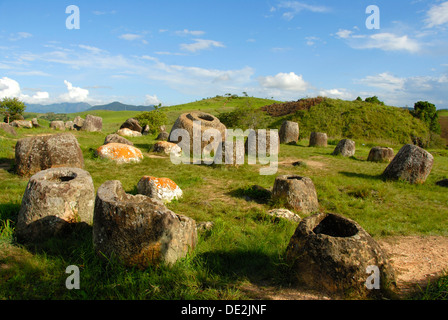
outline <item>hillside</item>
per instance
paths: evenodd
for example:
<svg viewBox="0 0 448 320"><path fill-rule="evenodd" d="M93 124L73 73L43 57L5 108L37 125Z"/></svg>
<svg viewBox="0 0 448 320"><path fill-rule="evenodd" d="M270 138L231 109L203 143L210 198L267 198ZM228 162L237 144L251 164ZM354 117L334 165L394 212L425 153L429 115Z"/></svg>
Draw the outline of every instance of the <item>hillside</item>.
<svg viewBox="0 0 448 320"><path fill-rule="evenodd" d="M92 106L91 104L83 102L77 103L58 103L46 105L36 104L26 104L26 113L49 113L64 114L77 113L87 111L101 110L120 111L149 111L154 109L154 106L140 106L125 104L116 101L111 103L102 105L96 105Z"/></svg>
<svg viewBox="0 0 448 320"><path fill-rule="evenodd" d="M86 111L102 110L119 111L149 111L154 109L154 106L141 106L129 105L121 103L117 101L111 103L103 105L97 105L90 108Z"/></svg>
<svg viewBox="0 0 448 320"><path fill-rule="evenodd" d="M87 110L92 107L90 104L83 102L79 103L59 103L47 105L35 104L27 104L26 111L30 113L70 113L81 112Z"/></svg>
<svg viewBox="0 0 448 320"><path fill-rule="evenodd" d="M326 98L316 98L302 99L298 101L284 102L248 97L216 97L192 103L160 109L170 114L169 118L172 123L180 113L192 110L201 110L215 115L229 127L247 129L249 120L257 119L258 128L266 128L279 129L283 121L288 120L298 122L300 126L300 139L307 139L312 131L326 132L330 139L350 138L373 143L384 144L402 144L411 142L413 137L418 137L427 143L429 139L429 131L422 122L411 115L408 110L396 107L379 105L360 101L349 101Z"/></svg>
<svg viewBox="0 0 448 320"><path fill-rule="evenodd" d="M309 110L299 110L286 116L280 117L272 124L280 125L283 120L289 120L299 122L301 130L301 137L306 139L312 131L317 131L326 132L330 137L337 138L351 138L374 142L388 142L402 144L411 142L413 137L418 137L425 141L429 141L429 132L426 126L419 120L415 118L406 109L389 106L385 106L359 101L348 101L326 98L322 102L310 107Z"/></svg>

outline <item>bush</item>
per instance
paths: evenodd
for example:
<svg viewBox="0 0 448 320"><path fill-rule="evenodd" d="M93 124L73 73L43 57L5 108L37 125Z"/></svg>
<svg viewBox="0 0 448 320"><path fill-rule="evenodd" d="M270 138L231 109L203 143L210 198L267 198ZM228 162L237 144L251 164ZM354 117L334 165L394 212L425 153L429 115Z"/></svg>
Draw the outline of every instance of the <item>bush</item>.
<svg viewBox="0 0 448 320"><path fill-rule="evenodd" d="M148 112L144 112L140 114L135 117L139 122L139 124L144 128L147 124L149 127L149 131L151 134L155 134L159 132L159 128L167 123L168 121L167 115L163 112L157 109Z"/></svg>
<svg viewBox="0 0 448 320"><path fill-rule="evenodd" d="M365 99L365 102L371 103L375 104L384 105L384 102L380 101L377 96L372 96L374 97L369 97Z"/></svg>
<svg viewBox="0 0 448 320"><path fill-rule="evenodd" d="M9 122L18 119L23 119L22 115L26 108L25 104L20 100L17 98L4 98L0 103L0 113L4 115L7 121L5 122Z"/></svg>
<svg viewBox="0 0 448 320"><path fill-rule="evenodd" d="M266 114L259 108L253 107L248 100L245 105L241 105L236 107L233 111L229 112L220 113L216 116L227 128L236 128L244 130L251 129L266 129L268 124Z"/></svg>
<svg viewBox="0 0 448 320"><path fill-rule="evenodd" d="M414 104L414 111L412 112L413 116L423 121L427 126L430 131L439 134L441 133L441 129L438 117L437 109L436 109L435 105L426 101L420 101Z"/></svg>

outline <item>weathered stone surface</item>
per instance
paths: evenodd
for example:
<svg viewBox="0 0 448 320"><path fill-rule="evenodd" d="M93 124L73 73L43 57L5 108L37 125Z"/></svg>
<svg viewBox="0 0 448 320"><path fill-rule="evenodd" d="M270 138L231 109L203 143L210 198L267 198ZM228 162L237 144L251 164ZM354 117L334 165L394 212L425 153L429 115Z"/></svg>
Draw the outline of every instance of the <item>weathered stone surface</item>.
<svg viewBox="0 0 448 320"><path fill-rule="evenodd" d="M68 227L78 223L82 223L91 225L93 221L95 194L93 182L90 175L87 171L77 168L72 168L62 167L60 168L53 168L41 171L32 176L29 181L24 193L16 227L16 234L19 240L23 242L31 242L44 240L50 237L62 234Z"/></svg>
<svg viewBox="0 0 448 320"><path fill-rule="evenodd" d="M216 164L223 164L233 166L238 166L244 164L245 160L245 146L244 137L242 137L237 139L233 139L233 141L227 140L221 143L221 146L217 148L212 161ZM205 160L210 161L209 158Z"/></svg>
<svg viewBox="0 0 448 320"><path fill-rule="evenodd" d="M169 133L165 131L161 132L160 132L156 139L156 140L163 141L168 141L169 135Z"/></svg>
<svg viewBox="0 0 448 320"><path fill-rule="evenodd" d="M284 121L279 131L279 135L280 143L284 144L297 143L299 139L299 124L296 122L288 121Z"/></svg>
<svg viewBox="0 0 448 320"><path fill-rule="evenodd" d="M10 125L6 123L2 122L0 122L0 130L2 130L7 133L14 136L17 136L17 133L14 128Z"/></svg>
<svg viewBox="0 0 448 320"><path fill-rule="evenodd" d="M327 134L325 133L317 132L313 132L310 135L309 147L326 147L327 145Z"/></svg>
<svg viewBox="0 0 448 320"><path fill-rule="evenodd" d="M102 131L102 118L97 116L95 116L88 114L85 119L82 127L81 130L89 132L98 132Z"/></svg>
<svg viewBox="0 0 448 320"><path fill-rule="evenodd" d="M133 146L127 144L117 143L109 143L99 147L97 150L98 157L112 160L119 164L126 163L139 162L143 159L143 155L141 151L137 148Z"/></svg>
<svg viewBox="0 0 448 320"><path fill-rule="evenodd" d="M394 157L394 152L392 148L382 147L373 147L370 151L368 156L367 161L378 162L390 162Z"/></svg>
<svg viewBox="0 0 448 320"><path fill-rule="evenodd" d="M56 130L65 131L66 127L65 128L65 123L62 121L51 121L50 124L50 128Z"/></svg>
<svg viewBox="0 0 448 320"><path fill-rule="evenodd" d="M127 128L133 131L136 131L142 133L142 128L140 125L138 120L134 118L128 118L120 127L120 129Z"/></svg>
<svg viewBox="0 0 448 320"><path fill-rule="evenodd" d="M132 195L125 193L120 181L106 181L99 187L96 198L93 227L93 242L95 251L101 258L104 254L107 257L115 256L124 264L128 266L136 266L142 268L161 263L171 264L186 256L190 250L194 249L197 243L196 221L188 217L176 214L168 209L162 202L143 195Z"/></svg>
<svg viewBox="0 0 448 320"><path fill-rule="evenodd" d="M150 134L150 128L148 124L144 126L141 133L143 134L141 135L146 135Z"/></svg>
<svg viewBox="0 0 448 320"><path fill-rule="evenodd" d="M126 128L122 128L124 129L119 129L117 132L118 135L128 137L138 137L142 136L141 132L133 131L133 130Z"/></svg>
<svg viewBox="0 0 448 320"><path fill-rule="evenodd" d="M137 185L138 194L142 194L154 199L159 200L165 203L169 203L174 199L180 199L182 196L182 191L178 185L175 182L168 178L160 178L149 176L145 176L140 179Z"/></svg>
<svg viewBox="0 0 448 320"><path fill-rule="evenodd" d="M39 123L37 118L34 118L30 121L32 122L32 126L35 128L43 127L39 124Z"/></svg>
<svg viewBox="0 0 448 320"><path fill-rule="evenodd" d="M335 155L341 155L345 157L351 157L355 155L356 147L355 141L348 139L342 139L338 144L332 154Z"/></svg>
<svg viewBox="0 0 448 320"><path fill-rule="evenodd" d="M196 224L197 226L197 231L198 233L205 232L212 230L214 226L214 222L212 221L204 221Z"/></svg>
<svg viewBox="0 0 448 320"><path fill-rule="evenodd" d="M85 120L79 116L78 116L73 120L74 124L74 128L77 130L81 130L82 126L83 128L84 122Z"/></svg>
<svg viewBox="0 0 448 320"><path fill-rule="evenodd" d="M15 161L17 174L24 176L32 175L42 170L58 167L66 167L83 168L84 162L82 151L75 136L69 133L60 133L55 135L37 136L20 139L16 144L15 151Z"/></svg>
<svg viewBox="0 0 448 320"><path fill-rule="evenodd" d="M174 156L179 157L182 155L182 150L177 144L165 141L160 141L156 143L155 143L153 147L153 151L159 153L163 153L169 155L170 155L172 152Z"/></svg>
<svg viewBox="0 0 448 320"><path fill-rule="evenodd" d="M271 138L274 143L272 147L275 153L279 154L280 150L280 145L278 133L274 130L265 129L267 130L251 130L245 142L245 153L247 154L258 155L259 150L267 155L271 155ZM274 148L276 144L277 148Z"/></svg>
<svg viewBox="0 0 448 320"><path fill-rule="evenodd" d="M168 141L176 143L181 143L181 138L178 139L174 138L173 132L178 129L183 129L187 131L189 135L190 143L189 141L190 148L190 152L194 152L193 140L196 139L194 134L193 125L197 120L198 126L197 132L200 132L201 137L197 137L197 144L200 145L200 153L204 148L204 147L215 142L214 137L210 137L210 139L200 139L204 136L204 132L209 129L216 129L220 133L221 137L219 143L225 141L226 135L226 129L225 125L221 123L219 119L214 116L210 114L198 111L187 113L180 115L172 127Z"/></svg>
<svg viewBox="0 0 448 320"><path fill-rule="evenodd" d="M65 122L65 129L74 131L78 129L75 128L75 125L73 121L69 121Z"/></svg>
<svg viewBox="0 0 448 320"><path fill-rule="evenodd" d="M367 232L356 222L336 214L328 213L318 213L302 219L291 239L286 252L286 260L290 263L299 283L317 290L323 290L348 296L352 295L357 296L383 295L387 296L395 291L395 273L388 260L388 256ZM372 271L368 269L369 265L377 267L379 272L379 289L369 290L366 286Z"/></svg>
<svg viewBox="0 0 448 320"><path fill-rule="evenodd" d="M15 120L11 122L11 126L21 128L25 128L29 129L33 128L32 122L27 120Z"/></svg>
<svg viewBox="0 0 448 320"><path fill-rule="evenodd" d="M280 218L288 220L295 222L300 222L301 220L300 216L294 213L287 209L272 209L267 212L267 214L275 218Z"/></svg>
<svg viewBox="0 0 448 320"><path fill-rule="evenodd" d="M111 134L107 136L106 137L104 143L104 144L113 143L117 143L126 144L131 146L135 145L132 142L121 136L117 134Z"/></svg>
<svg viewBox="0 0 448 320"><path fill-rule="evenodd" d="M403 146L383 172L383 176L387 179L394 180L404 180L413 184L425 182L431 171L434 160L433 156L428 152L422 148L408 143L407 145Z"/></svg>
<svg viewBox="0 0 448 320"><path fill-rule="evenodd" d="M317 195L314 184L310 178L293 175L282 175L275 178L272 194L273 200L278 200L285 201L288 209L299 211L305 214L312 213L319 211L319 205Z"/></svg>

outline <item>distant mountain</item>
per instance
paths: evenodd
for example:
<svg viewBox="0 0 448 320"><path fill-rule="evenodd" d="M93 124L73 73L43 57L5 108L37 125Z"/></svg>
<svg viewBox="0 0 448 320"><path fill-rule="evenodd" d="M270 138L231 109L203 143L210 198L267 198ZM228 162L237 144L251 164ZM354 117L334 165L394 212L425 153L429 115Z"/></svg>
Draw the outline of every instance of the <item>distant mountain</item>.
<svg viewBox="0 0 448 320"><path fill-rule="evenodd" d="M86 111L100 110L123 111L149 111L154 110L154 106L140 106L130 105L124 104L116 101L105 105L97 105L90 108Z"/></svg>
<svg viewBox="0 0 448 320"><path fill-rule="evenodd" d="M102 105L97 105L93 106L88 103L81 102L79 103L59 103L47 105L35 104L26 104L26 112L33 113L75 113L87 111L100 110L123 111L147 111L154 110L154 106L139 106L123 104L119 102L113 102L108 104Z"/></svg>
<svg viewBox="0 0 448 320"><path fill-rule="evenodd" d="M82 112L87 110L92 107L89 103L81 102L79 103L59 103L47 105L35 104L26 104L26 112L41 113L51 113L49 112L58 113L73 113Z"/></svg>

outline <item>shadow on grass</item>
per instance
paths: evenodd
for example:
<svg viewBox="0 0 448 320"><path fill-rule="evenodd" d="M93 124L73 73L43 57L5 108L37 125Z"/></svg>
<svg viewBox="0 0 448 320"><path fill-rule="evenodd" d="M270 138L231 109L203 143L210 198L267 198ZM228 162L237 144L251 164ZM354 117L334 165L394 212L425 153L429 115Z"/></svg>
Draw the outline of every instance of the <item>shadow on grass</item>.
<svg viewBox="0 0 448 320"><path fill-rule="evenodd" d="M234 250L230 251L215 251L202 253L194 258L199 259L204 267L211 272L219 276L227 278L227 281L234 282L246 279L255 284L260 284L268 282L273 284L290 283L292 278L290 269L286 264L281 262L277 257L273 257L255 250Z"/></svg>
<svg viewBox="0 0 448 320"><path fill-rule="evenodd" d="M19 203L3 203L5 204L0 204L0 220L5 220L9 219L15 223L17 219L18 212L20 211L21 204Z"/></svg>
<svg viewBox="0 0 448 320"><path fill-rule="evenodd" d="M363 173L357 173L351 172L339 171L339 173L345 176L353 178L360 178L372 180L379 180L384 181L384 176L383 178L382 174L376 175L371 175Z"/></svg>
<svg viewBox="0 0 448 320"><path fill-rule="evenodd" d="M15 161L14 159L6 158L0 158L0 169L4 169L6 171L10 173L15 173L15 169L16 165L15 166Z"/></svg>
<svg viewBox="0 0 448 320"><path fill-rule="evenodd" d="M253 186L239 188L231 191L226 194L229 195L233 197L245 199L247 201L253 201L259 204L268 204L271 199L271 191L268 190L260 186L256 185L251 185Z"/></svg>
<svg viewBox="0 0 448 320"><path fill-rule="evenodd" d="M150 152L152 151L155 144L156 143L134 143L134 147L135 147L145 152Z"/></svg>

